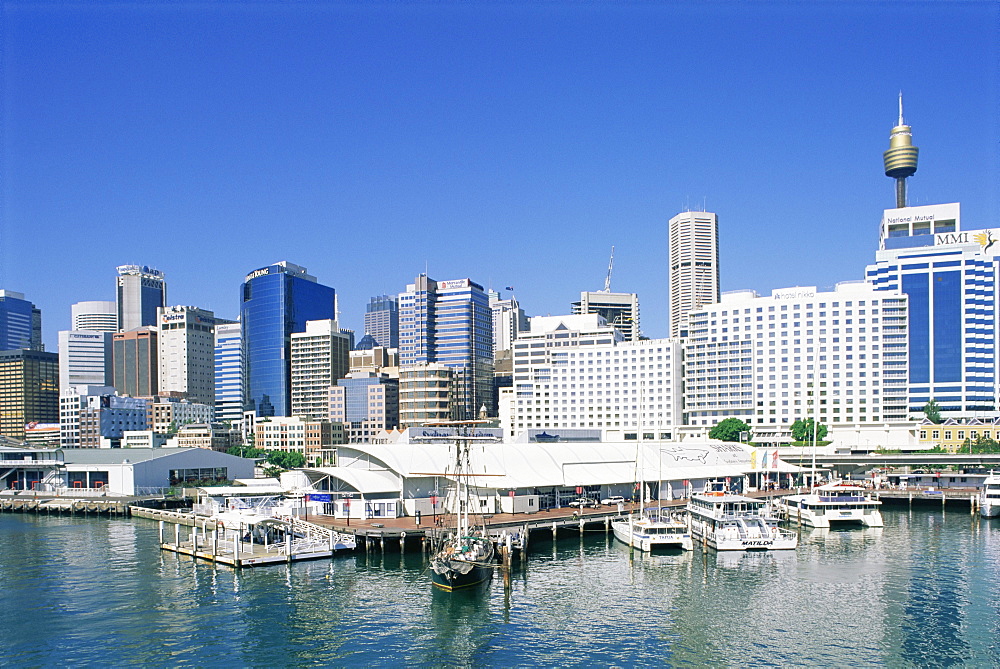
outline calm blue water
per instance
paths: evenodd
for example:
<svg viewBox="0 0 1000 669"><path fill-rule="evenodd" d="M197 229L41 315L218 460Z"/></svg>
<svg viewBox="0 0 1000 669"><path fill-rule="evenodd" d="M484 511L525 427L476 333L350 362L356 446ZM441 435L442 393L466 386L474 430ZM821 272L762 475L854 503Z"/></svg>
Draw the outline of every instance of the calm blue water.
<svg viewBox="0 0 1000 669"><path fill-rule="evenodd" d="M155 521L51 518L0 514L0 636L4 666L463 666L849 666L1000 666L1000 520L983 520L958 511L887 510L884 530L805 530L797 552L716 554L709 552L630 557L629 550L601 532L552 542L545 534L535 534L527 569L517 571L508 595L499 578L478 593L433 593L420 554L374 554L236 572L158 550Z"/></svg>

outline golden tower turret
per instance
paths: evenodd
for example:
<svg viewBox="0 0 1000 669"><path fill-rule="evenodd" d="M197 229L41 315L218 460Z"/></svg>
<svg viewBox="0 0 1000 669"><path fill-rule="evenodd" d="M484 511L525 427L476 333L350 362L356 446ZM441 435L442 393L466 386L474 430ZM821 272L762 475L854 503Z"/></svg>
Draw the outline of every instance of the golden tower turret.
<svg viewBox="0 0 1000 669"><path fill-rule="evenodd" d="M913 175L917 171L918 148L912 145L911 127L904 123L902 101L902 93L899 97L899 116L897 125L891 130L890 139L890 147L883 155L885 171L885 175L896 179L896 208L906 208L906 178Z"/></svg>

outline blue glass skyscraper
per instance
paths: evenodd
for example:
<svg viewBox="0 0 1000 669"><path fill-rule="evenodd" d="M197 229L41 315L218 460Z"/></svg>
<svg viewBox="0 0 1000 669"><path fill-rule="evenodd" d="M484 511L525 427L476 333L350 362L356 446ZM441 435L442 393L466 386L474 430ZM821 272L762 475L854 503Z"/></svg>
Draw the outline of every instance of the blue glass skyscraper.
<svg viewBox="0 0 1000 669"><path fill-rule="evenodd" d="M41 340L41 312L30 301L24 300L24 294L8 290L0 290L0 351L26 349L43 351Z"/></svg>
<svg viewBox="0 0 1000 669"><path fill-rule="evenodd" d="M333 288L322 285L302 267L283 261L248 273L241 289L241 307L240 316L245 374L245 395L244 410L255 410L259 416L288 416L291 410L290 383L291 333L305 331L306 320L336 319L336 294Z"/></svg>
<svg viewBox="0 0 1000 669"><path fill-rule="evenodd" d="M996 282L998 267L993 241L995 232L991 230L962 232L960 224L959 205L955 203L886 210L882 224L881 247L876 256L876 263L866 269L867 280L878 289L900 289L909 296L908 325L908 407L911 417L918 417L926 403L933 399L946 417L972 416L997 411L997 297Z"/></svg>
<svg viewBox="0 0 1000 669"><path fill-rule="evenodd" d="M371 298L366 310L364 321L364 334L372 337L378 346L390 348L398 348L399 342L399 316L396 296L381 295Z"/></svg>

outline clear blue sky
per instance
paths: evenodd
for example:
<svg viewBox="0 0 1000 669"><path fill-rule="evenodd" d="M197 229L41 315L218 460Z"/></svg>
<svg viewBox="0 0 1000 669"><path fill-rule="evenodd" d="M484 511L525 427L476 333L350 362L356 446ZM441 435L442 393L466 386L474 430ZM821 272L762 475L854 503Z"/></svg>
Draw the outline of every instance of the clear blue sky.
<svg viewBox="0 0 1000 669"><path fill-rule="evenodd" d="M864 266L873 260L881 211L894 205L893 182L881 173L900 88L921 160L910 185L911 204L961 201L965 229L1000 226L999 5L995 2L600 3L52 2L12 2L2 3L2 201L0 211L0 287L22 292L43 310L46 345L51 351L75 301L114 298L114 267L126 263L149 264L167 273L169 303L203 306L226 318L237 316L239 285L247 271L284 259L299 264L339 292L343 326L361 331L364 306L373 294L399 292L423 270L436 279L470 278L494 289L512 285L528 315L566 313L579 291L603 288L611 246L616 246L612 290L639 292L644 334L667 336L666 221L681 210L706 208L719 214L723 289L824 285L863 277Z"/></svg>

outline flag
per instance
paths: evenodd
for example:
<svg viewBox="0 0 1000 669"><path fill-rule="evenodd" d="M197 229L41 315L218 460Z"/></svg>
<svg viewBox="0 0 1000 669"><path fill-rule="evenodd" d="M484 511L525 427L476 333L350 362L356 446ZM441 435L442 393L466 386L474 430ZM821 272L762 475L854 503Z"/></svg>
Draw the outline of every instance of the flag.
<svg viewBox="0 0 1000 669"><path fill-rule="evenodd" d="M773 454L772 463L772 468L777 469L778 467L778 450L775 450Z"/></svg>
<svg viewBox="0 0 1000 669"><path fill-rule="evenodd" d="M514 288L509 286L504 288L506 290L512 292L514 291Z"/></svg>
<svg viewBox="0 0 1000 669"><path fill-rule="evenodd" d="M753 450L751 453L750 459L750 463L751 469L756 469L757 461L757 451Z"/></svg>

